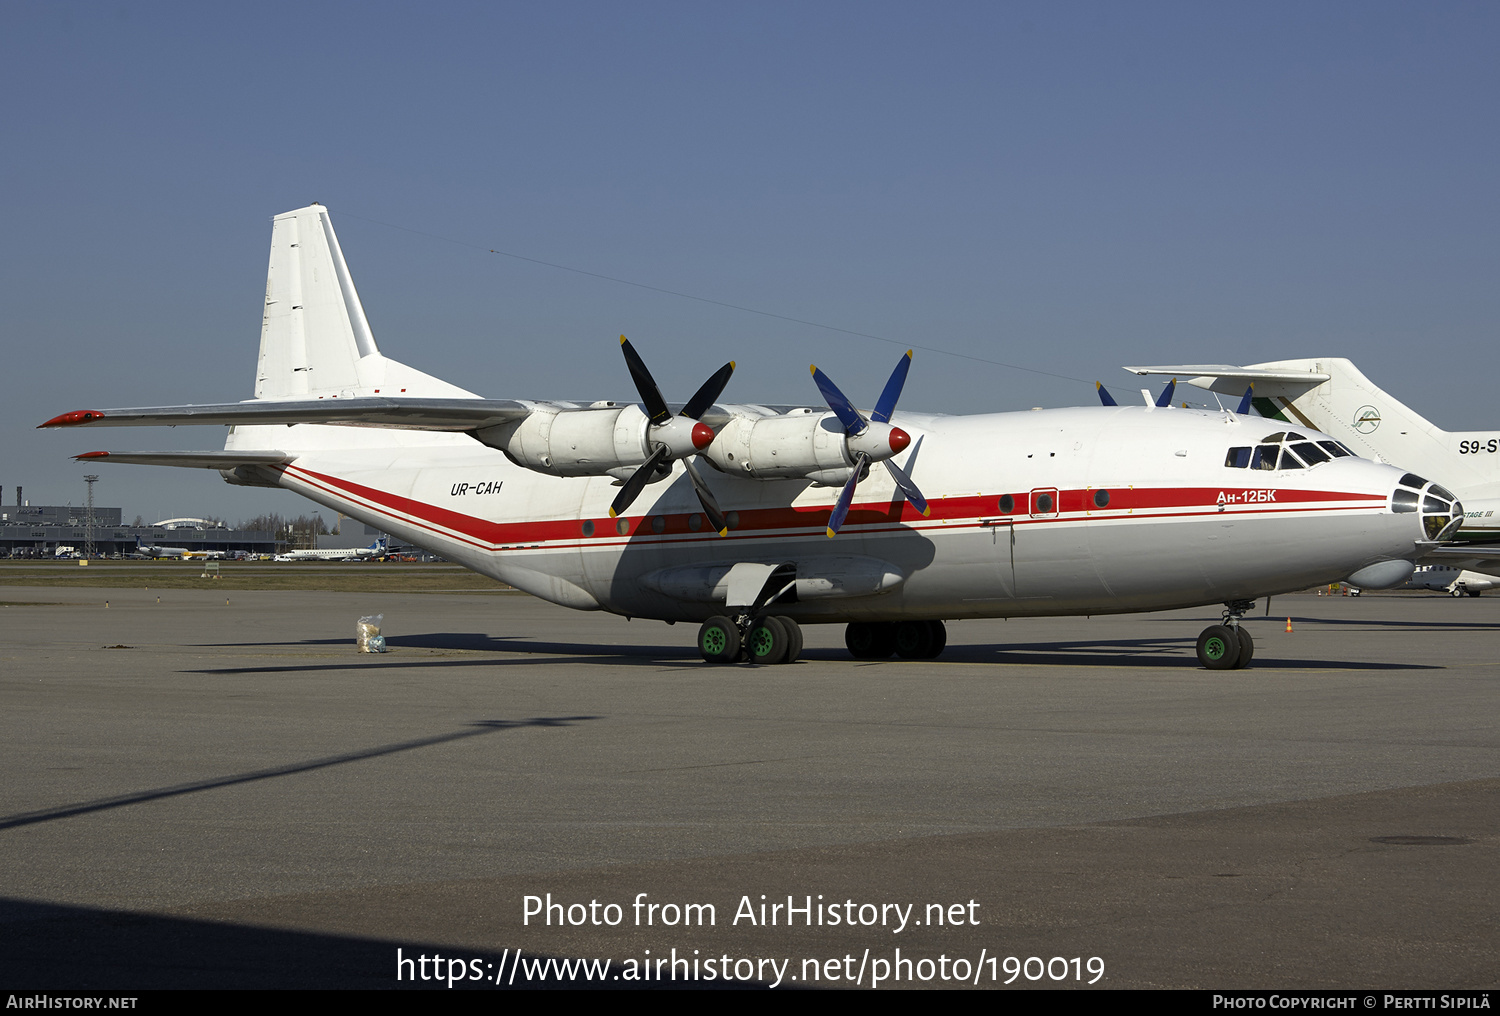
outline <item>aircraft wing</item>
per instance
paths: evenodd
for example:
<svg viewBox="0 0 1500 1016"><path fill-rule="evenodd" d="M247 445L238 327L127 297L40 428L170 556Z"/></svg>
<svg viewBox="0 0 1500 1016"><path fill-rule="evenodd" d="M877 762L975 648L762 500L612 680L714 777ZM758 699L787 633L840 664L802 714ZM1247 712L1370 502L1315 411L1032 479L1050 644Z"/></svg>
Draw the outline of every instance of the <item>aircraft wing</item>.
<svg viewBox="0 0 1500 1016"><path fill-rule="evenodd" d="M329 424L398 429L463 432L524 418L532 411L533 405L513 400L419 398L354 397L307 400L261 400L237 403L72 411L50 419L38 427L123 426Z"/></svg>
<svg viewBox="0 0 1500 1016"><path fill-rule="evenodd" d="M1447 546L1431 550L1424 555L1424 560L1434 559L1451 564L1458 560L1487 561L1500 560L1500 546L1490 545L1488 546Z"/></svg>
<svg viewBox="0 0 1500 1016"><path fill-rule="evenodd" d="M1246 386L1273 383L1281 387L1292 386L1311 388L1331 379L1326 373L1225 365L1197 365L1129 366L1122 368L1140 376L1157 375L1184 378L1194 386L1225 394L1242 395Z"/></svg>
<svg viewBox="0 0 1500 1016"><path fill-rule="evenodd" d="M228 451L182 451L126 452L92 451L74 456L75 460L86 461L105 460L118 463L155 465L230 470L243 466L275 466L290 462L293 456L281 451Z"/></svg>

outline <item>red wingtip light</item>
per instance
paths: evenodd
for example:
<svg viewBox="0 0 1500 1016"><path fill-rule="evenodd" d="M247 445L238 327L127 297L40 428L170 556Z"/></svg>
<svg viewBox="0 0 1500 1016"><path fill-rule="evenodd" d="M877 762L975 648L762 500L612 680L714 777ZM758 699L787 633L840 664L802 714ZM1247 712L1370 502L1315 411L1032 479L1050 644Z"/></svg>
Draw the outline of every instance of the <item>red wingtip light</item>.
<svg viewBox="0 0 1500 1016"><path fill-rule="evenodd" d="M105 458L111 454L107 451L91 451L93 452L82 453L74 456L75 459L80 460Z"/></svg>
<svg viewBox="0 0 1500 1016"><path fill-rule="evenodd" d="M910 436L902 429L893 427L890 432L889 439L889 444L893 453L899 453L908 447L911 442Z"/></svg>
<svg viewBox="0 0 1500 1016"><path fill-rule="evenodd" d="M715 435L712 428L700 422L693 425L691 432L691 439L694 447L700 451L706 448L714 439Z"/></svg>
<svg viewBox="0 0 1500 1016"><path fill-rule="evenodd" d="M49 427L82 424L98 419L103 418L104 414L99 411L89 411L85 410L66 413L53 418L40 425L39 429Z"/></svg>

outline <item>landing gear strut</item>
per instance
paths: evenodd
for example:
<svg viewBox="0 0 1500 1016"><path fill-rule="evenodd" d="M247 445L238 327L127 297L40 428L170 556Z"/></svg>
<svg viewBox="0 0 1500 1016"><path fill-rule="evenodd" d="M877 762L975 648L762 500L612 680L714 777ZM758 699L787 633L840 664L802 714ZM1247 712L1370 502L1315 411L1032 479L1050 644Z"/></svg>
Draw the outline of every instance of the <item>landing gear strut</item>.
<svg viewBox="0 0 1500 1016"><path fill-rule="evenodd" d="M1246 600L1227 601L1223 619L1220 624L1208 627L1199 636L1196 649L1198 659L1205 668L1218 670L1241 669L1247 666L1253 657L1254 647L1252 637L1240 625L1240 618L1254 606L1254 601Z"/></svg>
<svg viewBox="0 0 1500 1016"><path fill-rule="evenodd" d="M894 653L906 659L928 659L937 657L946 646L946 629L943 621L903 621L899 622L854 622L847 625L845 638L847 650L857 659L882 659L890 657Z"/></svg>

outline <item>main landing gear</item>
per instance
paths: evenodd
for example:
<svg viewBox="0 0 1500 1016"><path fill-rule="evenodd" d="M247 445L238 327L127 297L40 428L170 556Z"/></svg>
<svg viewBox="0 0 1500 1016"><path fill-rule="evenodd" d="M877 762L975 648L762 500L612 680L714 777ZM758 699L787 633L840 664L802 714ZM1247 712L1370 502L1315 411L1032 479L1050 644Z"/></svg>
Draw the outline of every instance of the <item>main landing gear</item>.
<svg viewBox="0 0 1500 1016"><path fill-rule="evenodd" d="M857 659L883 659L895 654L907 659L927 659L937 657L946 646L946 629L943 621L904 621L900 622L852 622L846 628L845 641L849 652Z"/></svg>
<svg viewBox="0 0 1500 1016"><path fill-rule="evenodd" d="M1254 647L1252 637L1239 624L1241 617L1254 606L1254 602L1246 599L1227 602L1222 623L1206 628L1199 636L1196 649L1199 662L1206 668L1217 670L1241 669L1247 666L1253 657Z"/></svg>
<svg viewBox="0 0 1500 1016"><path fill-rule="evenodd" d="M803 637L800 625L789 617L764 615L753 618L745 616L734 619L723 616L710 617L699 629L698 646L705 661L714 664L730 664L740 660L763 665L795 662L800 656L803 646Z"/></svg>

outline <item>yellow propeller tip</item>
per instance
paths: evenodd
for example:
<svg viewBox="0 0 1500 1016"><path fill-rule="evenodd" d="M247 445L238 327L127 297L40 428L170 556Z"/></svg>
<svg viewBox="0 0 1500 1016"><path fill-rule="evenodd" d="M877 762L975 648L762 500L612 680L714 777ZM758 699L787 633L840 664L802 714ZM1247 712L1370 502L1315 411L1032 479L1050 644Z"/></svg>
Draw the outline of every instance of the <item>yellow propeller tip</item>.
<svg viewBox="0 0 1500 1016"><path fill-rule="evenodd" d="M832 538L836 536L836 531L831 528L826 528L826 534L828 538Z"/></svg>
<svg viewBox="0 0 1500 1016"><path fill-rule="evenodd" d="M923 518L930 517L931 511L930 505L921 512Z"/></svg>
<svg viewBox="0 0 1500 1016"><path fill-rule="evenodd" d="M610 518L615 518L616 514L615 509L611 508L608 513Z"/></svg>
<svg viewBox="0 0 1500 1016"><path fill-rule="evenodd" d="M620 337L620 341L623 346L627 341L626 336L622 335Z"/></svg>
<svg viewBox="0 0 1500 1016"><path fill-rule="evenodd" d="M729 365L731 369L735 369L737 365L735 361L731 361L730 360Z"/></svg>
<svg viewBox="0 0 1500 1016"><path fill-rule="evenodd" d="M722 537L727 536L728 530L729 532L727 525L726 527L718 531L718 535Z"/></svg>
<svg viewBox="0 0 1500 1016"><path fill-rule="evenodd" d="M817 369L815 364L810 365L810 372L816 375Z"/></svg>

